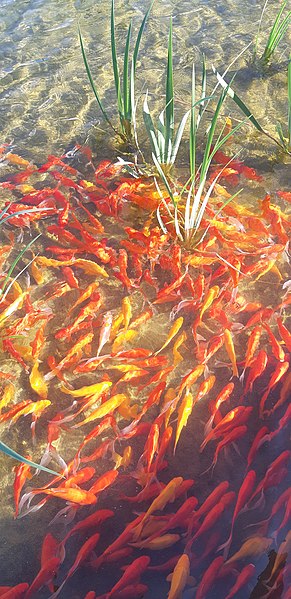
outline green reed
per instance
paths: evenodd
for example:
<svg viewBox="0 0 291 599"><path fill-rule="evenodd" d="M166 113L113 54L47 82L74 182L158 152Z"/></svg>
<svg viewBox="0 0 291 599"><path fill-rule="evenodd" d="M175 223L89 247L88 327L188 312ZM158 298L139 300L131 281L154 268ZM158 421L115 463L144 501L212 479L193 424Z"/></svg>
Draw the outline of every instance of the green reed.
<svg viewBox="0 0 291 599"><path fill-rule="evenodd" d="M239 108L259 132L266 136L280 147L285 153L291 154L291 54L289 58L287 70L287 95L288 113L287 120L286 135L284 135L283 123L277 122L276 127L278 138L275 137L263 128L252 112L226 81L223 76L219 74L215 67L212 67L219 83L226 92L233 100Z"/></svg>
<svg viewBox="0 0 291 599"><path fill-rule="evenodd" d="M267 64L273 56L274 53L280 42L286 33L288 28L291 21L291 13L290 9L283 17L283 13L285 9L287 4L287 0L283 0L272 27L265 47L264 51L259 59L263 64ZM261 15L258 31L256 38L254 53L254 56L256 59L258 46L259 39L263 25L263 18L267 6L268 0L266 0Z"/></svg>
<svg viewBox="0 0 291 599"><path fill-rule="evenodd" d="M130 50L132 27L132 19L130 21L127 32L123 60L122 77L120 73L116 44L115 7L114 0L111 1L111 57L117 103L117 108L120 125L120 130L114 125L105 108L96 87L88 61L86 54L82 35L79 26L79 37L82 55L89 81L93 92L104 118L110 126L114 133L118 135L122 141L131 144L134 136L135 120L135 77L136 67L142 35L150 12L154 2L153 0L143 19L137 35L131 60L130 59Z"/></svg>
<svg viewBox="0 0 291 599"><path fill-rule="evenodd" d="M223 145L246 121L241 122L231 131L224 135L225 124L217 135L218 121L228 90L223 90L218 98L210 124L204 124L202 118L213 95L206 97L206 65L203 57L201 95L200 101L196 102L196 89L195 70L194 65L192 74L191 113L189 144L190 151L189 156L190 177L183 187L181 187L178 192L177 187L166 175L154 153L152 156L159 175L169 195L170 204L166 202L158 184L156 183L161 199L161 204L169 219L168 224L174 227L178 239L188 247L197 246L207 232L201 230L201 223L215 186L225 167L220 171L211 184L207 183L207 177L214 155ZM201 143L196 136L200 127L206 135L206 142L202 160L197 169L197 156ZM157 212L157 218L162 229L165 233L169 229L162 219L160 207ZM241 190L228 199L226 204L239 194Z"/></svg>
<svg viewBox="0 0 291 599"><path fill-rule="evenodd" d="M24 457L15 451L4 443L0 441L0 451L1 451L5 454L14 459L30 466L38 470L41 470L55 476L63 476L59 473L34 462Z"/></svg>

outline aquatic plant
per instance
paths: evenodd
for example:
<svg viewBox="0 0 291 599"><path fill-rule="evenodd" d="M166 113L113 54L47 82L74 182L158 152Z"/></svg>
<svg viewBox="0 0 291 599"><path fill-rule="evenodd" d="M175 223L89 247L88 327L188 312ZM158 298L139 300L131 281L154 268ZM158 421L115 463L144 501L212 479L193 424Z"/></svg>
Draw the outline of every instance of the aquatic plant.
<svg viewBox="0 0 291 599"><path fill-rule="evenodd" d="M226 81L224 76L220 75L214 66L212 67L219 83L226 92L233 100L239 108L260 133L262 133L275 143L285 152L289 154L291 153L291 55L290 53L287 70L287 91L288 113L288 118L286 135L284 135L283 125L278 121L276 127L278 133L279 139L276 138L263 128L257 119L243 101Z"/></svg>
<svg viewBox="0 0 291 599"><path fill-rule="evenodd" d="M143 116L146 129L151 145L153 155L164 170L166 166L170 167L174 164L180 144L185 126L190 113L190 111L186 112L181 121L175 134L174 99L173 66L173 50L172 27L172 18L170 24L168 43L167 71L166 80L166 92L165 97L166 103L164 108L158 118L157 131L155 128L148 104L148 90L145 97L143 107Z"/></svg>
<svg viewBox="0 0 291 599"><path fill-rule="evenodd" d="M120 131L115 127L104 106L96 87L89 65L86 54L82 35L79 26L79 37L82 54L87 74L90 84L103 116L114 132L125 142L131 144L133 141L133 130L135 126L135 106L134 89L136 65L139 51L140 44L145 25L153 4L153 0L143 19L136 38L130 66L130 48L132 25L132 19L130 21L127 32L123 60L123 70L121 79L118 63L116 44L115 19L115 7L114 0L111 1L111 48L112 64L117 101L117 107L120 124Z"/></svg>
<svg viewBox="0 0 291 599"><path fill-rule="evenodd" d="M263 53L259 59L260 62L267 64L272 57L275 51L286 32L289 26L291 19L291 13L290 9L284 17L283 14L287 4L287 0L283 0L280 8L277 14L269 35L265 48ZM268 0L266 0L261 15L258 31L256 38L254 53L254 59L257 55L258 44L263 22L263 17L267 6Z"/></svg>
<svg viewBox="0 0 291 599"><path fill-rule="evenodd" d="M225 124L214 142L218 121L222 107L227 95L227 89L222 91L217 102L210 124L206 129L208 131L202 161L197 169L197 150L198 146L197 135L201 120L209 101L209 97L206 97L206 70L205 61L203 60L201 99L197 103L195 99L196 93L195 68L193 64L192 80L190 136L189 141L190 154L189 158L190 168L190 177L184 186L177 192L177 189L165 174L154 153L152 157L161 179L169 195L170 203L166 201L157 182L157 186L161 199L161 204L169 218L168 224L172 226L174 223L175 232L179 240L189 247L197 245L205 236L201 230L201 222L215 186L225 167L219 171L211 183L207 185L207 177L214 155L222 146L244 123L240 123L233 129L225 134ZM168 232L168 226L163 219L161 213L161 208L159 207L157 213L159 224L164 232ZM237 192L226 201L228 203L241 192ZM198 103L200 105L197 114Z"/></svg>
<svg viewBox="0 0 291 599"><path fill-rule="evenodd" d="M24 457L12 449L3 442L0 441L0 451L12 458L17 460L34 468L51 474L55 476L61 476L58 472L54 471L32 461Z"/></svg>

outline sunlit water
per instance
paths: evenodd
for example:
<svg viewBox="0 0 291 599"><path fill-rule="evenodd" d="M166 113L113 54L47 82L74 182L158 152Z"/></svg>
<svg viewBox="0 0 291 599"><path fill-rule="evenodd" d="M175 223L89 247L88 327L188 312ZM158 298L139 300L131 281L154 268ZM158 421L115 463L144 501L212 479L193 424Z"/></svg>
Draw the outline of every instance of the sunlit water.
<svg viewBox="0 0 291 599"><path fill-rule="evenodd" d="M42 1L0 0L1 15L0 30L0 115L1 143L10 143L12 151L39 165L51 154L62 155L73 149L76 144L89 143L93 149L96 163L105 157L114 158L118 155L109 129L104 123L88 82L79 47L77 28L79 22L86 44L89 61L104 102L114 119L115 103L110 57L109 1ZM169 2L157 0L141 46L137 72L138 119L142 120L141 111L144 91L149 90L151 104L156 111L163 108L167 39L170 15L173 15L175 83L178 98L177 114L181 116L189 107L191 67L194 60L199 73L201 52L205 53L211 83L211 63L222 72L253 39L257 31L261 8L255 1L202 2L188 0ZM12 474L10 460L1 456L0 584L13 584L32 579L39 567L39 552L45 529L55 513L54 506L26 518L13 522ZM288 40L284 40L276 54L277 60L262 75L252 66L248 67L252 53L252 47L238 59L230 70L231 75L238 71L235 81L236 89L268 130L275 132L276 119L287 125L286 69ZM288 161L269 140L259 138L252 128L245 127L231 145L234 152L242 148L240 157L265 177L261 185L245 183L244 200L254 205L267 192L288 188ZM193 463L192 453L196 427L205 414L198 408L189 430L171 463L168 478L178 475L194 478L209 465L209 454L202 454L203 465ZM122 50L129 17L133 16L135 27L146 10L143 1L116 3L117 45ZM150 327L146 327L141 338L141 347L157 347L160 335L168 331L169 315L163 312L162 306ZM217 481L235 478L236 453L230 462L219 462L211 482L205 476L199 483L200 499L204 498ZM146 597L165 597L168 587L163 576L145 576L145 583L150 582L151 591ZM276 303L277 282L270 278L257 286L261 302L268 296L268 304ZM20 434L25 440L22 451L30 438L29 423L23 422L4 437L15 448ZM61 597L74 599L85 594L82 581L77 574L64 590ZM260 49L267 37L266 33L277 9L277 2L270 2L260 42ZM107 285L106 300L111 309L120 300L115 282ZM111 582L109 569L100 572L100 593L108 589ZM114 502L114 491L110 491L106 496L106 507L120 508ZM85 590L96 587L96 578L89 570ZM46 435L37 424L37 438L43 451ZM113 235L117 224L104 218L107 234ZM284 449L285 439L277 438L276 455ZM127 522L130 508L123 502L121 512ZM0 177L4 179L9 169L0 162ZM267 448L261 459L268 464L272 459ZM22 382L21 369L13 362L11 366ZM137 309L143 303L137 291L134 297ZM191 367L191 356L185 356L184 368ZM129 212L131 224L135 225L136 211ZM257 296L253 288L247 293L251 301ZM240 118L233 105L228 111ZM223 381L224 371L216 373L219 380ZM9 369L11 362L5 359L4 368ZM266 566L266 556L263 557L261 570ZM79 436L69 442L78 445ZM63 529L54 528L54 532L63 534ZM168 549L163 561L172 555ZM62 315L55 325L62 326ZM186 591L185 598L191 597L191 591ZM47 598L47 591L38 594ZM118 230L115 238L123 234Z"/></svg>

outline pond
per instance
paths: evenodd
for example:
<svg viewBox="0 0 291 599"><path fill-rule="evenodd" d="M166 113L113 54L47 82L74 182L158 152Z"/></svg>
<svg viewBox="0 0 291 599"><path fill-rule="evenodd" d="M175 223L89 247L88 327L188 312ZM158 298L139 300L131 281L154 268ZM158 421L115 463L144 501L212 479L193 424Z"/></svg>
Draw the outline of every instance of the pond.
<svg viewBox="0 0 291 599"><path fill-rule="evenodd" d="M195 61L199 91L205 54L209 94L216 84L212 64L222 74L229 65L227 79L234 89L266 131L276 138L277 121L287 128L287 77L289 41L288 30L269 64L263 66L252 60L262 9L256 2L155 1L142 37L136 69L137 135L142 154L121 142L103 118L88 80L78 37L79 24L94 81L114 126L118 127L110 42L110 1L1 0L0 39L1 70L0 217L1 300L0 305L0 425L1 441L22 455L66 476L68 480L21 466L5 454L0 454L1 513L0 518L0 595L6 599L59 596L68 599L122 598L227 599L289 598L290 581L290 534L287 527L290 508L288 435L290 431L290 262L290 156L268 137L260 134L229 97L225 99L219 119L231 130L242 125L213 156L202 198L214 183L195 241L185 242L185 204L182 195L174 209L162 175L150 165L150 148L143 123L143 104L146 91L154 119L165 106L168 34L172 16L176 123L190 109L192 65ZM133 17L133 40L147 8L142 1L115 2L116 44L121 67L129 20ZM177 193L188 179L189 122L169 181ZM258 41L258 55L262 52L279 7L276 1L267 4ZM197 160L202 162L205 135L197 143ZM211 102L204 118L210 124L214 109ZM95 522L81 522L95 513ZM23 583L28 584L13 591L7 589ZM174 591L172 572L180 590ZM132 162L128 170L121 161Z"/></svg>

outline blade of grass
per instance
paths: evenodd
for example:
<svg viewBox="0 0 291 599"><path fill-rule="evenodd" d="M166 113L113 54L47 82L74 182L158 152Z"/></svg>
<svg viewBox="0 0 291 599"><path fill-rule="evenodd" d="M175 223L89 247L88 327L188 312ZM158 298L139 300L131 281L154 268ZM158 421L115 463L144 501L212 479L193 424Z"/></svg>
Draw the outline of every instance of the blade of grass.
<svg viewBox="0 0 291 599"><path fill-rule="evenodd" d="M6 286L14 269L18 263L21 259L23 255L41 235L42 234L39 234L25 246L17 256L10 267L4 280L4 282L0 290L0 294L3 294Z"/></svg>
<svg viewBox="0 0 291 599"><path fill-rule="evenodd" d="M172 190L167 178L162 169L154 153L152 154L152 158L159 174L169 194L169 196L174 206L176 206L176 201L173 194Z"/></svg>
<svg viewBox="0 0 291 599"><path fill-rule="evenodd" d="M112 62L114 77L115 86L117 99L118 109L119 114L122 128L123 130L124 108L121 94L120 81L120 77L119 73L117 56L115 36L115 11L114 0L112 0L111 7L111 46Z"/></svg>
<svg viewBox="0 0 291 599"><path fill-rule="evenodd" d="M254 125L257 130L265 135L274 142L281 147L282 147L278 140L271 135L265 130L261 126L250 110L234 91L227 83L224 79L218 72L212 64L213 73L214 72L220 85L226 90L228 95L232 98L237 105L248 118L253 125Z"/></svg>
<svg viewBox="0 0 291 599"><path fill-rule="evenodd" d="M123 77L123 100L124 114L124 118L131 121L131 99L129 81L129 55L131 34L132 24L131 20L128 29L124 54Z"/></svg>
<svg viewBox="0 0 291 599"><path fill-rule="evenodd" d="M16 460L26 464L36 469L38 469L53 475L56 476L62 476L60 477L65 478L63 475L57 472L47 468L28 459L22 456L4 443L0 441L0 451L1 451L10 457L16 459Z"/></svg>
<svg viewBox="0 0 291 599"><path fill-rule="evenodd" d="M262 56L262 60L268 61L282 38L288 27L290 19L291 11L288 12L288 13L281 23L280 22L281 17L287 3L287 0L284 0L278 13L275 20L267 41L266 47Z"/></svg>
<svg viewBox="0 0 291 599"><path fill-rule="evenodd" d="M79 25L78 24L79 39L84 63L88 78L93 92L98 104L101 111L105 119L115 133L118 133L114 126L113 125L106 111L98 94L97 90L95 86L91 72L87 59L85 51L84 46L83 40Z"/></svg>
<svg viewBox="0 0 291 599"><path fill-rule="evenodd" d="M289 56L288 69L288 84L287 82L288 88L288 137L289 151L291 151L291 52Z"/></svg>
<svg viewBox="0 0 291 599"><path fill-rule="evenodd" d="M146 92L145 98L143 106L143 116L145 125L150 141L152 148L153 153L159 162L161 161L160 151L159 146L155 132L155 130L151 115L149 109L147 100L148 94L148 92Z"/></svg>
<svg viewBox="0 0 291 599"><path fill-rule="evenodd" d="M174 126L174 98L173 75L173 51L172 28L172 16L170 22L168 45L167 73L166 84L166 96L165 119L166 136L165 147L165 155L168 162L169 158L169 143L172 138Z"/></svg>

